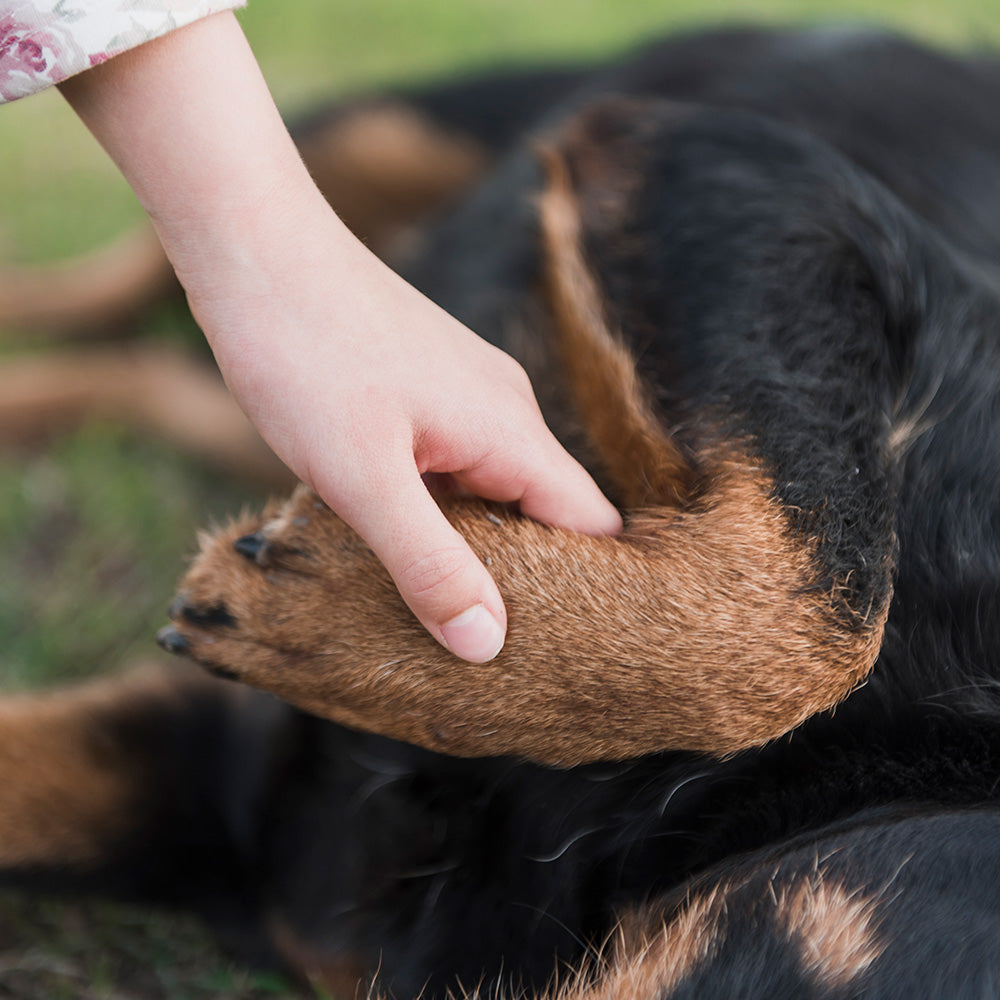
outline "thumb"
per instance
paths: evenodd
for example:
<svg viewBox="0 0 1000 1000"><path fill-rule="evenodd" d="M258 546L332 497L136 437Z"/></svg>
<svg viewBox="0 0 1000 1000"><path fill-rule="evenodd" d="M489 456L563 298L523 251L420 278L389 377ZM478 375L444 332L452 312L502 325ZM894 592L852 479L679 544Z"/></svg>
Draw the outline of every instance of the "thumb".
<svg viewBox="0 0 1000 1000"><path fill-rule="evenodd" d="M383 477L370 496L336 511L362 536L391 575L404 601L434 638L461 659L480 664L494 658L503 646L506 630L506 612L496 583L459 533L450 524L423 484L412 456L403 475L396 478Z"/></svg>

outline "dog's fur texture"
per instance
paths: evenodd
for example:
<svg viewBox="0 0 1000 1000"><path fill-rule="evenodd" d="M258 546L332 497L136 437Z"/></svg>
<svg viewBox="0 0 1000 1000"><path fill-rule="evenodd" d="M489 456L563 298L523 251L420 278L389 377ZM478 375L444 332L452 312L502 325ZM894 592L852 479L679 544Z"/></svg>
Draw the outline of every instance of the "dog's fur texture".
<svg viewBox="0 0 1000 1000"><path fill-rule="evenodd" d="M160 641L219 673L280 696L181 671L8 704L0 710L0 864L18 881L106 888L201 906L255 947L343 997L366 985L395 996L550 992L577 1000L698 997L981 997L1000 979L1000 911L993 874L1000 845L1000 518L1000 290L1000 66L990 59L945 57L876 33L727 31L665 42L619 65L492 78L357 106L306 124L302 148L328 148L347 125L365 163L364 129L385 115L424 137L381 173L399 211L372 210L371 225L409 250L407 276L474 329L524 362L550 424L627 513L621 538L574 538L485 503L443 498L446 511L495 573L510 611L509 643L495 662L477 667L449 658L412 620L367 547L307 492L204 540ZM473 192L436 222L411 231L458 184ZM452 172L427 169L437 150Z"/></svg>

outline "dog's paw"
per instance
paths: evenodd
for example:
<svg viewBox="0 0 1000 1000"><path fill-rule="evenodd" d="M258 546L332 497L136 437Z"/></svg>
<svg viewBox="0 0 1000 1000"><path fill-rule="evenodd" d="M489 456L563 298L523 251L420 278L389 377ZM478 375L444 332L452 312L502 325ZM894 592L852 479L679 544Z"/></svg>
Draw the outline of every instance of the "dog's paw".
<svg viewBox="0 0 1000 1000"><path fill-rule="evenodd" d="M216 534L201 536L201 551L192 564L168 613L173 623L158 634L158 642L170 652L187 655L215 673L256 684L274 669L286 674L290 663L307 659L321 662L335 654L339 637L351 618L363 621L378 609L371 607L373 592L392 600L392 585L381 587L375 559L360 539L310 491L301 486L283 506L273 507L258 517L243 517Z"/></svg>
<svg viewBox="0 0 1000 1000"><path fill-rule="evenodd" d="M213 536L206 536L170 610L171 624L159 633L158 640L167 651L190 657L215 674L265 689L304 709L348 725L392 735L443 750L452 749L445 724L440 723L439 699L448 687L446 678L457 669L475 669L451 656L430 637L404 605L390 577L363 541L304 486L283 506L257 518L244 518Z"/></svg>
<svg viewBox="0 0 1000 1000"><path fill-rule="evenodd" d="M480 501L451 499L442 508L494 575L506 599L512 622L505 647L493 662L476 665L457 659L434 640L405 606L388 574L365 543L312 493L302 487L284 506L256 519L245 519L211 537L207 535L170 611L172 622L158 637L165 649L194 659L215 674L267 690L301 709L346 725L411 742L435 751L463 756L519 754L558 764L629 754L610 742L633 730L632 714L623 712L615 673L604 670L605 654L599 643L611 632L581 578L592 550L612 554L618 542L557 532ZM594 670L584 654L593 647L600 671ZM617 715L601 700L609 688Z"/></svg>
<svg viewBox="0 0 1000 1000"><path fill-rule="evenodd" d="M535 624L525 612L500 655L488 664L474 665L455 658L427 633L403 602L387 572L361 538L304 487L283 506L257 518L246 518L202 541L201 550L184 579L170 611L172 624L160 632L159 641L166 650L190 657L215 674L267 690L301 709L349 726L412 742L439 752L465 756L517 753L557 762L575 762L578 751L566 740L584 702L572 679L580 658L558 654L579 630L575 619L533 592L528 602L521 592L544 578L544 565L565 567L579 592L576 562L557 549L543 559L547 546L564 536L476 500L451 500L443 509L494 573L507 596L509 610L534 609ZM603 745L588 731L583 738L589 756ZM607 713L599 711L603 732Z"/></svg>

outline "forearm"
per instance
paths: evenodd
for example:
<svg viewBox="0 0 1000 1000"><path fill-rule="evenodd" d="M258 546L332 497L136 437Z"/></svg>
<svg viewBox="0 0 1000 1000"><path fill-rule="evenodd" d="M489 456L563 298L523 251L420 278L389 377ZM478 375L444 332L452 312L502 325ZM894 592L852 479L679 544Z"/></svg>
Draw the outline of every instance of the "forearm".
<svg viewBox="0 0 1000 1000"><path fill-rule="evenodd" d="M278 113L247 42L232 12L219 13L130 51L60 85L65 97L113 158L149 214L184 284L204 278L203 260L237 252L253 234L287 213L287 206L330 214L311 180Z"/></svg>

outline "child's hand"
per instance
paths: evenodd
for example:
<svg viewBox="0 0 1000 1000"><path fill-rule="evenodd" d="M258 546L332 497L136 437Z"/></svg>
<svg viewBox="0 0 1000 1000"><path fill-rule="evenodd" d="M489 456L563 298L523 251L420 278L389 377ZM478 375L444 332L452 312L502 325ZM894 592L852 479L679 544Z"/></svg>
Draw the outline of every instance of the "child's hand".
<svg viewBox="0 0 1000 1000"><path fill-rule="evenodd" d="M311 182L283 127L235 19L226 13L206 19L108 62L62 85L64 92L122 169L151 216L232 392L275 452L368 542L389 570L407 604L435 637L459 656L476 662L491 659L501 648L507 623L503 603L491 577L438 509L419 477L426 472L449 473L476 495L519 503L524 514L553 525L594 534L619 531L620 516L545 427L524 372L511 358L481 340L387 269L348 233Z"/></svg>
<svg viewBox="0 0 1000 1000"><path fill-rule="evenodd" d="M274 229L256 215L238 262L215 255L207 273L185 277L194 313L211 341L232 392L275 452L371 545L394 579L404 599L428 630L457 655L476 662L491 659L502 646L506 623L502 600L491 577L444 517L419 478L425 472L450 473L475 495L519 503L523 513L547 523L593 534L618 531L621 519L584 470L564 451L545 426L524 372L511 358L480 339L392 273L353 239L323 205L311 205L301 218L286 206L274 214Z"/></svg>

